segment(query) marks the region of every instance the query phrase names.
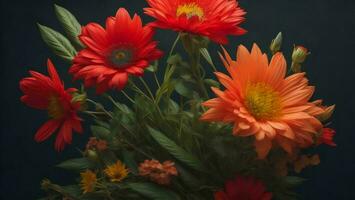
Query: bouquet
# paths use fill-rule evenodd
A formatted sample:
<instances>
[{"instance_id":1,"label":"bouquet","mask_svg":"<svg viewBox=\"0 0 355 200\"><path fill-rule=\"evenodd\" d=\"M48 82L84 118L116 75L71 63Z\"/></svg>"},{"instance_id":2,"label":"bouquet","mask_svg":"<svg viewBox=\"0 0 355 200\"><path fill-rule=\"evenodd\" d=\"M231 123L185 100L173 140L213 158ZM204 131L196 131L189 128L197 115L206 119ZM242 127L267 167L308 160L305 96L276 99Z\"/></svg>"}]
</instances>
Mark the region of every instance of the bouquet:
<instances>
[{"instance_id":1,"label":"bouquet","mask_svg":"<svg viewBox=\"0 0 355 200\"><path fill-rule=\"evenodd\" d=\"M269 50L261 50L256 43L250 48L240 45L235 52L229 52L221 46L220 58L212 58L208 47L215 44L224 45L228 43L227 36L237 36L247 33L240 25L245 21L245 12L234 0L147 0L149 6L143 11L156 20L144 25L139 15L130 13L124 8L119 8L114 16L107 17L106 24L102 25L93 22L82 26L70 12L62 7L55 5L56 16L64 29L65 35L43 25L38 26L44 41L55 54L68 62L68 71L75 81L82 83L82 88L66 88L53 63L48 58L47 65L48 75L30 70L30 76L22 79L19 84L23 94L21 101L30 107L46 111L50 117L38 130L34 137L35 141L42 142L51 137L56 137L54 147L59 152L72 142L73 133L92 134L84 149L80 149L81 156L64 161L58 167L74 171L78 178L70 185L62 186L45 179L40 185L48 196L42 199L91 200L104 199L203 200L207 199L224 200L244 200L297 199L298 195L292 190L305 180L297 175L306 167L317 165L321 162L314 150L321 144L336 146L332 139L336 131L328 127L335 106L324 106L321 100L311 100L315 87L309 85L306 73L302 72L302 66L310 52L303 46L294 46L289 68L286 63L286 59L281 51L282 41L281 33L272 41ZM155 29L169 29L175 31L177 36L169 52L160 51L154 36ZM91 122L90 130L83 130L82 124ZM179 44L183 52L176 51ZM90 88L95 88L94 95Z\"/></svg>"}]
</instances>

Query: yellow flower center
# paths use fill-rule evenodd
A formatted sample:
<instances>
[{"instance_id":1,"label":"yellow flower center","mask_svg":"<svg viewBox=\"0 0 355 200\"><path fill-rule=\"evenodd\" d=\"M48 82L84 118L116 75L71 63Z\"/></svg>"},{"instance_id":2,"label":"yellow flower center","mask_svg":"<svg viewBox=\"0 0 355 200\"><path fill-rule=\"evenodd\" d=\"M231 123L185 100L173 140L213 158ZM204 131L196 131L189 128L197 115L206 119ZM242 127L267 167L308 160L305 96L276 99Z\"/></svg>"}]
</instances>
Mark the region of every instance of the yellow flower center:
<instances>
[{"instance_id":1,"label":"yellow flower center","mask_svg":"<svg viewBox=\"0 0 355 200\"><path fill-rule=\"evenodd\" d=\"M202 19L204 15L204 11L203 10L200 6L193 2L191 3L189 3L178 6L176 13L176 14L178 17L182 15L186 15L187 18L192 18L190 17L197 16L200 20Z\"/></svg>"},{"instance_id":2,"label":"yellow flower center","mask_svg":"<svg viewBox=\"0 0 355 200\"><path fill-rule=\"evenodd\" d=\"M279 114L281 110L281 106L279 93L277 92L271 87L263 83L256 83L254 84L249 84L246 89L246 91L245 104L249 111L256 119L261 120L270 120L276 118Z\"/></svg>"},{"instance_id":3,"label":"yellow flower center","mask_svg":"<svg viewBox=\"0 0 355 200\"><path fill-rule=\"evenodd\" d=\"M128 174L128 170L122 162L118 161L114 164L109 166L104 170L105 174L109 177L112 182L119 182L125 178Z\"/></svg>"},{"instance_id":4,"label":"yellow flower center","mask_svg":"<svg viewBox=\"0 0 355 200\"><path fill-rule=\"evenodd\" d=\"M48 111L48 115L52 118L56 119L60 119L64 115L65 111L59 100L57 96L54 95L49 97L47 111Z\"/></svg>"}]
</instances>

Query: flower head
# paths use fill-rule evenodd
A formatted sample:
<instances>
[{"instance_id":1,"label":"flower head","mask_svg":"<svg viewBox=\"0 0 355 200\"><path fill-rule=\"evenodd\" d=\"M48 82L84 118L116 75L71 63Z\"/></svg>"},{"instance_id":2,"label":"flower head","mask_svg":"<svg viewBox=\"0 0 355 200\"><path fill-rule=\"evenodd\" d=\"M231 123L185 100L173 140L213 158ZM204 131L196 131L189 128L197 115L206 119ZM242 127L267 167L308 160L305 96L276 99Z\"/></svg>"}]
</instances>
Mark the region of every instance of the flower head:
<instances>
[{"instance_id":1,"label":"flower head","mask_svg":"<svg viewBox=\"0 0 355 200\"><path fill-rule=\"evenodd\" d=\"M237 177L236 179L227 181L225 184L225 189L222 191L217 191L214 195L214 199L217 200L271 200L272 198L272 193L268 192L266 192L266 188L262 182L251 177Z\"/></svg>"},{"instance_id":2,"label":"flower head","mask_svg":"<svg viewBox=\"0 0 355 200\"><path fill-rule=\"evenodd\" d=\"M150 178L150 180L157 183L162 185L166 185L170 184L172 175L173 176L177 176L178 174L177 170L174 163L170 161L166 161L163 163L158 162L160 161L154 160L145 160L144 162L140 164L139 169L139 174L142 176Z\"/></svg>"},{"instance_id":3,"label":"flower head","mask_svg":"<svg viewBox=\"0 0 355 200\"><path fill-rule=\"evenodd\" d=\"M324 128L321 135L318 139L318 144L327 144L327 145L335 147L336 145L336 143L334 143L333 138L335 134L336 133L334 129L328 128Z\"/></svg>"},{"instance_id":4,"label":"flower head","mask_svg":"<svg viewBox=\"0 0 355 200\"><path fill-rule=\"evenodd\" d=\"M150 27L142 25L141 19L136 13L132 19L126 9L120 8L117 12L115 17L107 17L105 29L97 23L91 23L82 28L82 32L79 37L81 42L87 47L80 51L73 61L73 65L70 69L70 73L74 74L74 79L84 79L85 87L96 86L97 93L102 93L111 88L120 90L124 88L128 80L128 75L142 76L145 68L149 65L149 62L157 59L162 56L162 52L156 48L158 42L152 41L154 32Z\"/></svg>"},{"instance_id":5,"label":"flower head","mask_svg":"<svg viewBox=\"0 0 355 200\"><path fill-rule=\"evenodd\" d=\"M247 32L238 26L240 24L245 20L244 16L245 12L239 7L237 1L223 0L178 0L174 1L168 0L147 0L150 7L145 9L146 14L155 18L155 22L151 23L151 26L166 29L171 29L175 31L192 33L193 34L205 36L218 43L225 44L228 42L227 35L241 35Z\"/></svg>"},{"instance_id":6,"label":"flower head","mask_svg":"<svg viewBox=\"0 0 355 200\"><path fill-rule=\"evenodd\" d=\"M56 139L55 148L58 151L64 150L65 144L70 144L72 140L72 132L73 130L80 133L82 132L81 120L76 113L80 110L81 103L73 99L73 93L77 90L74 88L64 89L64 85L60 79L54 66L49 59L47 63L49 77L34 71L30 71L31 77L24 78L20 82L20 88L24 94L21 98L21 101L33 108L47 111L50 119L40 127L35 136L35 141L41 142L49 138L55 131L59 129Z\"/></svg>"},{"instance_id":7,"label":"flower head","mask_svg":"<svg viewBox=\"0 0 355 200\"><path fill-rule=\"evenodd\" d=\"M259 158L264 158L268 153L274 143L279 145L290 154L294 147L307 147L314 143L312 137L322 129L322 123L315 117L325 111L322 108L317 106L309 101L314 91L314 87L308 85L308 81L305 77L305 73L299 73L286 77L286 62L284 56L280 53L276 53L269 63L266 55L262 53L256 44L250 53L243 45L239 47L237 53L237 61L232 60L228 53L225 52L226 60L222 57L224 63L231 77L219 72L216 73L219 80L225 87L225 91L215 88L211 88L218 97L202 103L203 105L210 108L207 112L202 115L201 119L207 121L219 121L234 124L233 133L236 136L255 136L255 145Z\"/></svg>"},{"instance_id":8,"label":"flower head","mask_svg":"<svg viewBox=\"0 0 355 200\"><path fill-rule=\"evenodd\" d=\"M105 174L109 177L112 182L119 182L126 178L129 172L125 165L121 161L117 161L115 164L110 165L104 170Z\"/></svg>"},{"instance_id":9,"label":"flower head","mask_svg":"<svg viewBox=\"0 0 355 200\"><path fill-rule=\"evenodd\" d=\"M92 150L105 151L107 148L107 141L99 139L98 139L95 137L91 137L88 142L86 146L86 150Z\"/></svg>"},{"instance_id":10,"label":"flower head","mask_svg":"<svg viewBox=\"0 0 355 200\"><path fill-rule=\"evenodd\" d=\"M80 173L81 177L81 187L83 191L84 194L89 192L93 192L95 188L95 186L97 182L97 177L95 173L90 170L86 170L85 172Z\"/></svg>"}]
</instances>

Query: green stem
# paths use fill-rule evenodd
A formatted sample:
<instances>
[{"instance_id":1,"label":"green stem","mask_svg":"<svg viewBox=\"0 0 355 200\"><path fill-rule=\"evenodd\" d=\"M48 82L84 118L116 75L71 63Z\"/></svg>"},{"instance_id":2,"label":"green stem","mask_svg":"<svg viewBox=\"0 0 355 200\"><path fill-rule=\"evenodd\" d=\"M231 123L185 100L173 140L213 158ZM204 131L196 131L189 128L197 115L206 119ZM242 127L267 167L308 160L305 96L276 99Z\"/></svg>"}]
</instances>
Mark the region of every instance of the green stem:
<instances>
[{"instance_id":1,"label":"green stem","mask_svg":"<svg viewBox=\"0 0 355 200\"><path fill-rule=\"evenodd\" d=\"M139 77L140 80L143 84L145 88L148 92L154 102L155 102L155 99L153 94L149 87L145 81L142 77Z\"/></svg>"},{"instance_id":2,"label":"green stem","mask_svg":"<svg viewBox=\"0 0 355 200\"><path fill-rule=\"evenodd\" d=\"M190 53L190 57L192 69L192 73L196 80L200 89L200 91L204 97L208 99L209 98L207 90L203 81L203 78L201 72L200 59L201 55L199 51L200 50L196 50L196 51Z\"/></svg>"},{"instance_id":3,"label":"green stem","mask_svg":"<svg viewBox=\"0 0 355 200\"><path fill-rule=\"evenodd\" d=\"M136 102L123 90L121 90L122 93L130 102L134 104ZM111 96L111 98L112 98L112 97Z\"/></svg>"},{"instance_id":4,"label":"green stem","mask_svg":"<svg viewBox=\"0 0 355 200\"><path fill-rule=\"evenodd\" d=\"M111 118L113 118L112 114L108 111L105 109L103 105L96 102L92 100L88 99L85 100L90 103L91 103L97 107L98 108L102 110L105 114Z\"/></svg>"},{"instance_id":5,"label":"green stem","mask_svg":"<svg viewBox=\"0 0 355 200\"><path fill-rule=\"evenodd\" d=\"M171 50L170 48L169 57L173 54L173 50L174 51L177 44L180 39L181 35L181 33L179 33L173 44Z\"/></svg>"},{"instance_id":6,"label":"green stem","mask_svg":"<svg viewBox=\"0 0 355 200\"><path fill-rule=\"evenodd\" d=\"M158 87L159 90L161 86L157 77L156 72L153 73L155 81Z\"/></svg>"}]
</instances>

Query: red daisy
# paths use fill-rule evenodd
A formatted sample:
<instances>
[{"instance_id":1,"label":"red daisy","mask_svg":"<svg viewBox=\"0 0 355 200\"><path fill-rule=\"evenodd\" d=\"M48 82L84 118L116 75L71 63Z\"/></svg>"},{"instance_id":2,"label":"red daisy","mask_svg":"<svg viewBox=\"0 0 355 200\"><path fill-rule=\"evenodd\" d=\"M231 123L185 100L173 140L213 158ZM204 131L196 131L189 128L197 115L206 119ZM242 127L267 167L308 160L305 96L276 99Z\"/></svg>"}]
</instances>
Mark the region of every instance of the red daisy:
<instances>
[{"instance_id":1,"label":"red daisy","mask_svg":"<svg viewBox=\"0 0 355 200\"><path fill-rule=\"evenodd\" d=\"M145 9L145 13L150 16L155 18L157 21L151 23L152 26L164 29L171 29L175 31L179 31L192 33L198 35L206 36L217 43L226 44L228 41L226 37L228 35L241 35L247 32L243 28L237 27L245 20L244 15L247 13L239 7L237 1L225 0L147 0L147 1L150 7Z\"/></svg>"},{"instance_id":2,"label":"red daisy","mask_svg":"<svg viewBox=\"0 0 355 200\"><path fill-rule=\"evenodd\" d=\"M272 198L272 193L268 192L266 192L266 189L263 183L251 177L238 177L234 180L226 181L225 186L225 190L223 191L219 191L214 194L214 199L217 200L271 200Z\"/></svg>"},{"instance_id":3,"label":"red daisy","mask_svg":"<svg viewBox=\"0 0 355 200\"><path fill-rule=\"evenodd\" d=\"M128 80L128 75L142 76L145 68L149 65L149 62L157 59L162 56L162 52L156 48L157 42L151 40L155 32L148 26L143 26L140 18L136 13L132 19L129 14L124 8L120 8L117 12L115 17L109 17L106 21L106 29L96 23L91 23L82 28L82 32L79 37L83 44L87 47L80 51L73 61L73 65L69 72L73 74L75 79L84 79L85 86L88 87L96 85L97 89L97 93L102 93L106 91L110 88L115 88L119 90L123 89Z\"/></svg>"},{"instance_id":4,"label":"red daisy","mask_svg":"<svg viewBox=\"0 0 355 200\"><path fill-rule=\"evenodd\" d=\"M49 77L34 71L30 71L31 77L26 77L20 81L20 88L24 94L20 100L28 106L33 108L47 111L51 119L49 120L40 127L35 136L35 141L41 142L49 138L55 131L59 129L55 143L55 149L59 151L63 150L66 144L70 144L72 140L72 132L73 130L79 133L82 133L81 119L78 117L77 112L81 106L81 102L74 102L72 94L77 90L74 88L70 88L66 90L64 88L63 82L61 81L55 68L51 61L48 59L47 65L49 74Z\"/></svg>"}]
</instances>

